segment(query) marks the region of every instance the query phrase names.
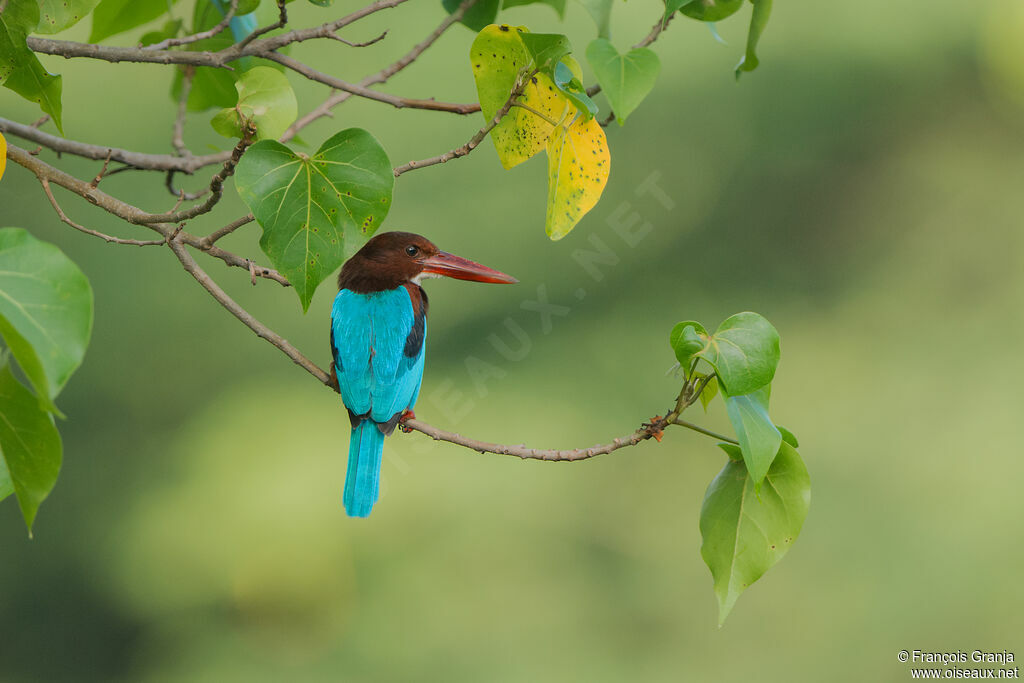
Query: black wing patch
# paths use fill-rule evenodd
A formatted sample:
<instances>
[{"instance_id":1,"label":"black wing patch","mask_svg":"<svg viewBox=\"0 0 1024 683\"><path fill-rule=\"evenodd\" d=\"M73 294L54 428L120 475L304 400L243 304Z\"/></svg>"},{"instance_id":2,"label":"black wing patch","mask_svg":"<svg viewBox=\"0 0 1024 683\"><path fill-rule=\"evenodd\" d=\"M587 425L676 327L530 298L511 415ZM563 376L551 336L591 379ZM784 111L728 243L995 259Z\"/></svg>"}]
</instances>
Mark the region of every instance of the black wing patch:
<instances>
[{"instance_id":1,"label":"black wing patch","mask_svg":"<svg viewBox=\"0 0 1024 683\"><path fill-rule=\"evenodd\" d=\"M333 362L338 372L343 372L343 368L341 362L339 353L335 341L333 323L330 327L330 343Z\"/></svg>"},{"instance_id":2,"label":"black wing patch","mask_svg":"<svg viewBox=\"0 0 1024 683\"><path fill-rule=\"evenodd\" d=\"M407 337L404 349L404 355L409 358L415 358L420 352L423 346L425 337L425 323L428 307L428 299L425 291L417 285L411 283L406 285L412 304L414 316L413 324Z\"/></svg>"}]
</instances>

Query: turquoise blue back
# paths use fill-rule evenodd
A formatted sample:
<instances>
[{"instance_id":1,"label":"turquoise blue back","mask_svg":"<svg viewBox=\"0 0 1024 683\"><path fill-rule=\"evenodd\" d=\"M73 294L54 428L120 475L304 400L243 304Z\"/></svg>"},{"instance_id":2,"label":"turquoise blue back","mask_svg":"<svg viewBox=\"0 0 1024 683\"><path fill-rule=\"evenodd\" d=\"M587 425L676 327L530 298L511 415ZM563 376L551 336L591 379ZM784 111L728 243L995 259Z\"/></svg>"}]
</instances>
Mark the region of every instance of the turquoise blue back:
<instances>
[{"instance_id":1,"label":"turquoise blue back","mask_svg":"<svg viewBox=\"0 0 1024 683\"><path fill-rule=\"evenodd\" d=\"M415 323L412 302L405 286L392 290L368 294L359 294L342 289L335 298L331 318L335 371L344 403L354 415L370 417L352 431L343 503L348 515L362 517L369 514L379 495L379 475L384 436L377 425L414 406L419 392L424 366L424 342L411 357L406 354L408 337Z\"/></svg>"}]
</instances>

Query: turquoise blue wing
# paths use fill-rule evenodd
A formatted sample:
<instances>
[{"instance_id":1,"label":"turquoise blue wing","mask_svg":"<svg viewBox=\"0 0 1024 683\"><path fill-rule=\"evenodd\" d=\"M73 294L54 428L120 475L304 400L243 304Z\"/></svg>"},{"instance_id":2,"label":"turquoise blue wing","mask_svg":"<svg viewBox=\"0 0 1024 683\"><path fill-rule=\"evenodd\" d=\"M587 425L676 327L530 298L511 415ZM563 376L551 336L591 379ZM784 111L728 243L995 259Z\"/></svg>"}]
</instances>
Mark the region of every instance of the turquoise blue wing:
<instances>
[{"instance_id":1,"label":"turquoise blue wing","mask_svg":"<svg viewBox=\"0 0 1024 683\"><path fill-rule=\"evenodd\" d=\"M410 334L417 322L409 294L405 287L369 294L359 294L342 289L336 297L332 311L331 331L336 373L343 401L354 415L369 415L376 422L384 422L413 405L418 394L424 365L424 344L420 343L413 357L406 354ZM426 333L424 320L421 336Z\"/></svg>"}]
</instances>

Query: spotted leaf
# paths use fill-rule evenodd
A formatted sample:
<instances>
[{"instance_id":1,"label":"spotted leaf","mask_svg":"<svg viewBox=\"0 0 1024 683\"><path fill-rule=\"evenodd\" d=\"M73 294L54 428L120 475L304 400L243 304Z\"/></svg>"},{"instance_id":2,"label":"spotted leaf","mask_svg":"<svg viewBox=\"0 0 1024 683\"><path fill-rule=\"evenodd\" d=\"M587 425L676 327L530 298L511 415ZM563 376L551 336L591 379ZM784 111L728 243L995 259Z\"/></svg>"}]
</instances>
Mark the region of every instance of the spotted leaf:
<instances>
[{"instance_id":1,"label":"spotted leaf","mask_svg":"<svg viewBox=\"0 0 1024 683\"><path fill-rule=\"evenodd\" d=\"M327 140L312 157L296 153L286 146L273 140L263 140L253 145L239 163L235 176L236 188L264 230L259 244L271 261L294 285L304 310L308 308L316 287L344 261L346 240L368 237L374 233L387 215L391 202L394 178L387 154L376 139L364 129L352 128L341 131Z\"/></svg>"},{"instance_id":2,"label":"spotted leaf","mask_svg":"<svg viewBox=\"0 0 1024 683\"><path fill-rule=\"evenodd\" d=\"M490 134L501 162L506 169L512 168L544 149L555 127L548 120L559 122L575 113L568 100L557 88L549 76L543 73L536 73L524 89L523 94L518 101L525 107L513 107L492 130ZM480 31L471 48L471 62L483 115L488 122L502 109L516 85L518 78L526 76L533 67L533 59L519 36L528 29L504 25L491 25ZM569 56L564 61L576 75L580 75L579 64ZM544 115L539 116L529 109Z\"/></svg>"},{"instance_id":3,"label":"spotted leaf","mask_svg":"<svg viewBox=\"0 0 1024 683\"><path fill-rule=\"evenodd\" d=\"M585 119L581 117L568 126L557 128L550 138L547 147L549 162L549 187L546 222L546 231L552 240L559 240L569 233L578 222L598 201L607 182L610 168L610 157L604 131L595 118Z\"/></svg>"}]
</instances>

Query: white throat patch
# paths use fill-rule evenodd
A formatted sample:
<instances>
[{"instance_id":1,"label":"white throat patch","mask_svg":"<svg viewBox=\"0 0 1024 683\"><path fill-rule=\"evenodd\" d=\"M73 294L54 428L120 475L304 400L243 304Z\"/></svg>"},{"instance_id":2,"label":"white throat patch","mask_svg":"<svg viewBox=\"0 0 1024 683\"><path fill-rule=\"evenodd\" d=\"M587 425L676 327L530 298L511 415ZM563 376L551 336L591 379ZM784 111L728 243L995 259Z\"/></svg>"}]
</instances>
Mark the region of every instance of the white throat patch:
<instances>
[{"instance_id":1,"label":"white throat patch","mask_svg":"<svg viewBox=\"0 0 1024 683\"><path fill-rule=\"evenodd\" d=\"M422 279L437 278L443 277L440 273L434 273L422 272L411 279L411 282L419 286L422 284Z\"/></svg>"}]
</instances>

